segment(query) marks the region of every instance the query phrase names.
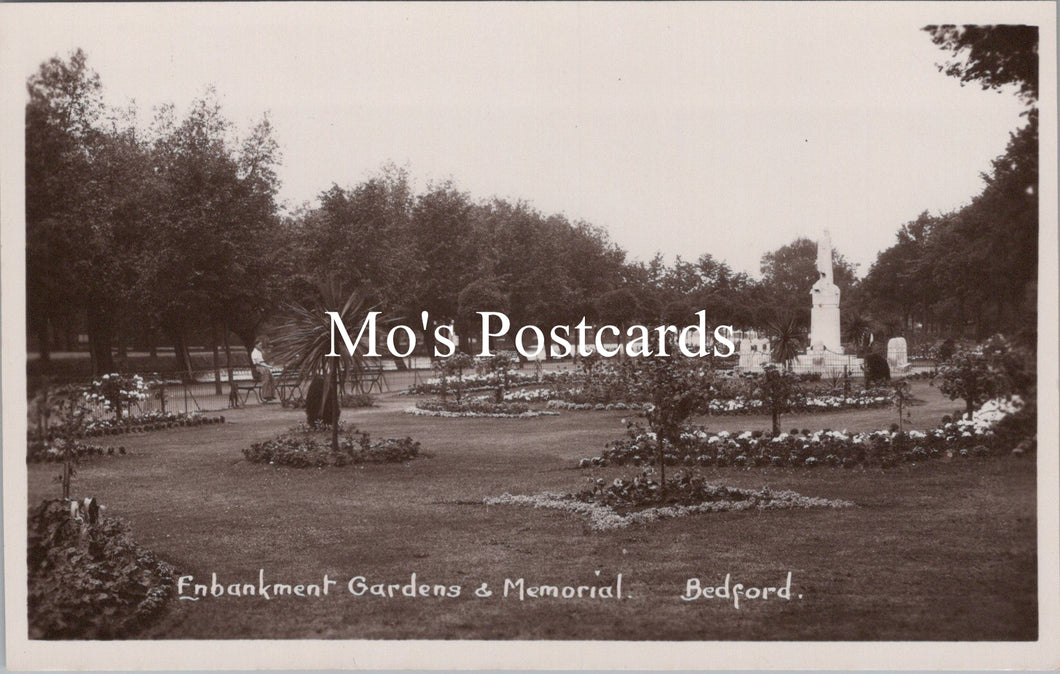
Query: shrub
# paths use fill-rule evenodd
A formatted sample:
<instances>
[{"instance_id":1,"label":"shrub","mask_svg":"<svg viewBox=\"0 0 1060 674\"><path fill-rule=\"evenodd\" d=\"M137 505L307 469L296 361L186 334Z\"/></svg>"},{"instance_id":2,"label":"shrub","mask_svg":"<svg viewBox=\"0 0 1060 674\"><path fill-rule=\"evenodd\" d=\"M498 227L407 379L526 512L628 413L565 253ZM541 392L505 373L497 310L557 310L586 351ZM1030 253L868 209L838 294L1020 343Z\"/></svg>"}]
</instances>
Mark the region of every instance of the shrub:
<instances>
[{"instance_id":1,"label":"shrub","mask_svg":"<svg viewBox=\"0 0 1060 674\"><path fill-rule=\"evenodd\" d=\"M389 463L409 461L419 456L420 444L408 437L399 439L389 438L373 444L368 433L340 424L339 450L334 450L331 441L321 432L327 429L324 425L300 425L282 433L275 438L254 444L242 451L248 461L255 463L264 463L300 468L337 466L366 463Z\"/></svg>"},{"instance_id":2,"label":"shrub","mask_svg":"<svg viewBox=\"0 0 1060 674\"><path fill-rule=\"evenodd\" d=\"M103 517L95 522L80 522L71 516L69 501L57 499L44 501L30 513L28 525L28 598L30 638L47 639L100 639L123 638L141 629L156 615L172 592L174 571L172 567L135 543L119 520Z\"/></svg>"},{"instance_id":3,"label":"shrub","mask_svg":"<svg viewBox=\"0 0 1060 674\"><path fill-rule=\"evenodd\" d=\"M882 354L876 353L870 353L865 357L863 367L865 379L865 385L869 387L875 384L888 382L890 379L890 370L889 365L886 359Z\"/></svg>"}]
</instances>

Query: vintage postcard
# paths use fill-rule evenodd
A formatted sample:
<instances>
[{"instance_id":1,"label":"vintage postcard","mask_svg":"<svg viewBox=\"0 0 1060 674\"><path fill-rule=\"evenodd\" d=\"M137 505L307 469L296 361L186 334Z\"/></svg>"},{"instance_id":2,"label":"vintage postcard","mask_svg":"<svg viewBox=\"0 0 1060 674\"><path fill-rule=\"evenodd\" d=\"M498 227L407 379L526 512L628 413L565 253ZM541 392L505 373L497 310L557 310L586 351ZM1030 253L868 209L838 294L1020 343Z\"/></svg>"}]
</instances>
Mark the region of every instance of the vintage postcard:
<instances>
[{"instance_id":1,"label":"vintage postcard","mask_svg":"<svg viewBox=\"0 0 1060 674\"><path fill-rule=\"evenodd\" d=\"M566 3L55 3L0 5L3 448L7 666L13 669L369 669L1054 668L1060 666L1058 570L1056 6L1050 2Z\"/></svg>"}]
</instances>

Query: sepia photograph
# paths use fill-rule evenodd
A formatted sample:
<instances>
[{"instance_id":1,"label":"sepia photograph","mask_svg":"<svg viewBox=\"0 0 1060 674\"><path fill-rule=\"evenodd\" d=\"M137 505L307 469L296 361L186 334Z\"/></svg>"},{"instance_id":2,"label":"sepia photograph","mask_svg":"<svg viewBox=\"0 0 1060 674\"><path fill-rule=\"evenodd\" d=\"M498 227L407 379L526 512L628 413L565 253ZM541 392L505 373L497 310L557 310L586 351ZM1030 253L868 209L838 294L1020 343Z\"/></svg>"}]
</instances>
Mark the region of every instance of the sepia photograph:
<instances>
[{"instance_id":1,"label":"sepia photograph","mask_svg":"<svg viewBox=\"0 0 1060 674\"><path fill-rule=\"evenodd\" d=\"M9 668L458 668L965 667L1060 667L1058 575L1056 9L1052 3L290 3L30 4L1 6L4 514L7 659Z\"/></svg>"}]
</instances>

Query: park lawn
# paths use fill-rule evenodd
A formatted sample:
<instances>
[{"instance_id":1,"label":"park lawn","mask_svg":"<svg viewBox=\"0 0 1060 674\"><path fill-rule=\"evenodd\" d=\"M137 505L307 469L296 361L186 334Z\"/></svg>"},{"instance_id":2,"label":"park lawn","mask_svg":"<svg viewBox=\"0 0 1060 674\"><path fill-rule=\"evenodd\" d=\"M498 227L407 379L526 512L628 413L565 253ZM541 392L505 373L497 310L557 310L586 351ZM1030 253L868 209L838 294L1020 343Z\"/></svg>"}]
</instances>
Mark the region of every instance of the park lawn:
<instances>
[{"instance_id":1,"label":"park lawn","mask_svg":"<svg viewBox=\"0 0 1060 674\"><path fill-rule=\"evenodd\" d=\"M634 473L632 468L572 469L580 457L597 455L607 441L623 436L622 412L576 412L525 420L443 419L402 414L416 399L387 395L376 409L345 411L342 416L378 438L412 435L427 456L407 464L301 470L251 464L242 459L241 449L298 422L302 413L269 406L229 412L227 424L98 439L101 444L125 445L131 456L96 458L80 465L74 494L98 496L110 515L126 519L136 540L200 582L255 583L262 568L268 583L320 583L325 573L340 583L326 598L215 598L175 602L143 636L157 638L331 638L741 640L1025 640L1037 638L1036 529L1036 476L1033 456L938 461L887 470L704 468L703 476L732 486L792 489L806 495L854 501L855 508L724 513L694 516L610 532L590 533L580 517L557 511L480 504L486 496L580 490L590 474L607 478ZM719 586L727 574L746 585L779 586L791 571L793 599L765 601L679 600L689 577ZM525 578L528 585L591 585L610 582L621 573L624 600L501 598L504 579ZM414 572L419 583L463 586L459 598L353 597L344 584L358 574L376 583L406 584ZM884 429L896 420L893 409L783 417L783 428ZM919 382L914 391L926 403L913 409L913 427L931 428L960 405ZM30 503L57 494L56 465L30 465ZM700 418L715 430L768 429L767 416ZM473 591L485 581L494 596L478 599Z\"/></svg>"}]
</instances>

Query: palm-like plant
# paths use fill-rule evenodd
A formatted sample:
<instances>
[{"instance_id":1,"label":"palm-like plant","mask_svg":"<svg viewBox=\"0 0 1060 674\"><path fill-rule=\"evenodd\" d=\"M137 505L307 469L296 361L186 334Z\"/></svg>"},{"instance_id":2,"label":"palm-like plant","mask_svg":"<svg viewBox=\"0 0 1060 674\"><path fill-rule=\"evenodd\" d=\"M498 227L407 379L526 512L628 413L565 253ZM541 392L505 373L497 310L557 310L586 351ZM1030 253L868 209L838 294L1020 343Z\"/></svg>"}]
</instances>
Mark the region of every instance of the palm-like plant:
<instances>
[{"instance_id":1,"label":"palm-like plant","mask_svg":"<svg viewBox=\"0 0 1060 674\"><path fill-rule=\"evenodd\" d=\"M784 364L786 369L790 370L791 364L798 356L801 337L801 331L798 321L792 317L787 319L769 323L770 343L773 361Z\"/></svg>"},{"instance_id":2,"label":"palm-like plant","mask_svg":"<svg viewBox=\"0 0 1060 674\"><path fill-rule=\"evenodd\" d=\"M332 449L338 451L338 415L340 411L340 385L347 380L356 380L365 369L365 359L369 346L364 339L358 342L353 353L349 353L340 339L335 348L336 356L327 356L331 351L331 318L327 312L334 311L340 316L349 333L358 333L370 310L361 293L356 290L346 296L339 282L333 278L318 287L318 293L303 303L291 303L287 305L285 322L272 332L271 342L275 352L274 359L285 367L297 371L297 386L317 376L322 376L324 381L324 393L321 400L321 415L328 409L329 401L334 405L336 412L332 429Z\"/></svg>"},{"instance_id":3,"label":"palm-like plant","mask_svg":"<svg viewBox=\"0 0 1060 674\"><path fill-rule=\"evenodd\" d=\"M855 311L849 318L846 323L845 336L846 341L853 343L857 354L863 356L868 350L873 334L875 326L869 318L862 314Z\"/></svg>"}]
</instances>

